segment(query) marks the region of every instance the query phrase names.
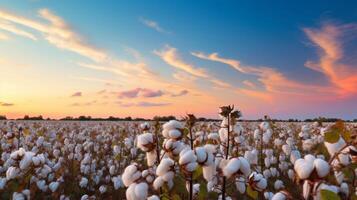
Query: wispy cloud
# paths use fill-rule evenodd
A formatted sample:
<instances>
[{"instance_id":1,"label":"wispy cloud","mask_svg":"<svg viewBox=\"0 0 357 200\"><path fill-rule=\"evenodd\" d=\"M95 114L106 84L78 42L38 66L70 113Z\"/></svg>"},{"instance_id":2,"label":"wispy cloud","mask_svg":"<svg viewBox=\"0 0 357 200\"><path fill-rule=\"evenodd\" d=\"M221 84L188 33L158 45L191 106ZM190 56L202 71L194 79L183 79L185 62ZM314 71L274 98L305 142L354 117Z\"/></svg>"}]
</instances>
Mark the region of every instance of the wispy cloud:
<instances>
[{"instance_id":1,"label":"wispy cloud","mask_svg":"<svg viewBox=\"0 0 357 200\"><path fill-rule=\"evenodd\" d=\"M5 40L9 40L10 38L11 37L6 34L1 32L0 33L0 40L5 41Z\"/></svg>"},{"instance_id":2,"label":"wispy cloud","mask_svg":"<svg viewBox=\"0 0 357 200\"><path fill-rule=\"evenodd\" d=\"M187 90L184 90L180 91L180 92L176 94L173 94L170 96L174 97L178 97L183 96L188 94L190 92Z\"/></svg>"},{"instance_id":3,"label":"wispy cloud","mask_svg":"<svg viewBox=\"0 0 357 200\"><path fill-rule=\"evenodd\" d=\"M157 31L157 32L164 33L170 33L170 32L164 29L160 26L158 22L148 19L141 17L140 16L139 21L142 23L146 26Z\"/></svg>"},{"instance_id":4,"label":"wispy cloud","mask_svg":"<svg viewBox=\"0 0 357 200\"><path fill-rule=\"evenodd\" d=\"M37 39L33 34L18 28L12 24L9 23L9 22L2 20L0 20L0 29L7 31L14 34L28 38L32 40L37 40Z\"/></svg>"},{"instance_id":5,"label":"wispy cloud","mask_svg":"<svg viewBox=\"0 0 357 200\"><path fill-rule=\"evenodd\" d=\"M344 36L356 38L357 30L357 24L351 24L337 25L325 23L320 29L312 28L305 28L303 29L306 34L311 41L318 47L319 51L319 60L316 62L308 60L305 64L305 66L313 70L323 73L330 81L333 84L337 87L337 93L343 96L352 94L357 93L357 63L352 64L346 64L342 63L342 59L343 59L345 55L343 47Z\"/></svg>"},{"instance_id":6,"label":"wispy cloud","mask_svg":"<svg viewBox=\"0 0 357 200\"><path fill-rule=\"evenodd\" d=\"M15 104L11 103L0 102L0 106L6 107L15 106L13 105Z\"/></svg>"},{"instance_id":7,"label":"wispy cloud","mask_svg":"<svg viewBox=\"0 0 357 200\"><path fill-rule=\"evenodd\" d=\"M118 104L122 107L159 107L171 105L171 103L164 103L160 102L162 103L147 102L143 101L144 102L132 103L126 103L118 102Z\"/></svg>"},{"instance_id":8,"label":"wispy cloud","mask_svg":"<svg viewBox=\"0 0 357 200\"><path fill-rule=\"evenodd\" d=\"M135 98L139 97L148 98L159 97L165 95L163 94L165 93L160 90L153 90L145 88L135 88L135 89L123 91L119 93L119 98Z\"/></svg>"},{"instance_id":9,"label":"wispy cloud","mask_svg":"<svg viewBox=\"0 0 357 200\"><path fill-rule=\"evenodd\" d=\"M91 106L97 104L97 101L96 100L92 100L94 101L84 102L83 103L77 102L70 104L70 106L76 107L87 106Z\"/></svg>"},{"instance_id":10,"label":"wispy cloud","mask_svg":"<svg viewBox=\"0 0 357 200\"><path fill-rule=\"evenodd\" d=\"M205 79L209 81L218 87L223 87L225 88L230 87L230 84L216 78L208 73L204 68L200 68L186 62L180 57L177 51L177 49L172 47L168 45L166 45L162 50L158 51L154 51L155 54L159 56L162 60L171 66L172 66L189 74L196 77ZM179 77L177 73L175 73L174 76L177 79L184 79L188 77L189 76L183 77L182 74Z\"/></svg>"},{"instance_id":11,"label":"wispy cloud","mask_svg":"<svg viewBox=\"0 0 357 200\"><path fill-rule=\"evenodd\" d=\"M82 96L82 92L76 92L72 94L71 97L81 97Z\"/></svg>"}]
</instances>

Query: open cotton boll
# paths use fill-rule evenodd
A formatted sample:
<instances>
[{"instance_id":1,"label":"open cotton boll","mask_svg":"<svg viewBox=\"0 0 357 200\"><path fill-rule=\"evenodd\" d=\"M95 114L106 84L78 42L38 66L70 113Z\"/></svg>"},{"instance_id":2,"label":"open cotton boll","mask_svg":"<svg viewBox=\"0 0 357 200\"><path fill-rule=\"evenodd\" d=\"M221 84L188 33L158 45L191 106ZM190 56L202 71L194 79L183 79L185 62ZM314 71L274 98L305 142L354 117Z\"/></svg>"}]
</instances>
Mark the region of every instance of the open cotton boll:
<instances>
[{"instance_id":1,"label":"open cotton boll","mask_svg":"<svg viewBox=\"0 0 357 200\"><path fill-rule=\"evenodd\" d=\"M156 174L159 176L161 176L168 172L173 165L174 165L174 161L172 159L168 158L163 158L158 166L156 170Z\"/></svg>"},{"instance_id":2,"label":"open cotton boll","mask_svg":"<svg viewBox=\"0 0 357 200\"><path fill-rule=\"evenodd\" d=\"M271 200L274 195L272 192L264 192L264 196L266 200Z\"/></svg>"},{"instance_id":3,"label":"open cotton boll","mask_svg":"<svg viewBox=\"0 0 357 200\"><path fill-rule=\"evenodd\" d=\"M137 184L135 182L131 184L130 184L126 191L126 199L128 200L139 200L137 199L136 199L135 190L135 188Z\"/></svg>"},{"instance_id":4,"label":"open cotton boll","mask_svg":"<svg viewBox=\"0 0 357 200\"><path fill-rule=\"evenodd\" d=\"M184 128L183 124L176 120L170 120L170 121L164 124L163 125L163 129L166 130L178 129L182 129Z\"/></svg>"},{"instance_id":5,"label":"open cotton boll","mask_svg":"<svg viewBox=\"0 0 357 200\"><path fill-rule=\"evenodd\" d=\"M152 144L154 141L154 136L150 133L146 133L139 135L137 138L137 147L144 151L151 151L154 144Z\"/></svg>"},{"instance_id":6,"label":"open cotton boll","mask_svg":"<svg viewBox=\"0 0 357 200\"><path fill-rule=\"evenodd\" d=\"M258 151L257 153L256 149L255 149L251 151L246 151L244 155L244 158L248 160L250 164L254 164L253 165L258 163Z\"/></svg>"},{"instance_id":7,"label":"open cotton boll","mask_svg":"<svg viewBox=\"0 0 357 200\"><path fill-rule=\"evenodd\" d=\"M279 192L275 194L274 195L271 199L272 200L286 200L286 198L285 194L281 193L283 192Z\"/></svg>"},{"instance_id":8,"label":"open cotton boll","mask_svg":"<svg viewBox=\"0 0 357 200\"><path fill-rule=\"evenodd\" d=\"M301 158L296 161L294 165L294 169L300 179L307 179L313 171L314 167L313 161L309 162L306 160Z\"/></svg>"},{"instance_id":9,"label":"open cotton boll","mask_svg":"<svg viewBox=\"0 0 357 200\"><path fill-rule=\"evenodd\" d=\"M160 198L158 196L154 195L151 196L146 199L149 200L160 200Z\"/></svg>"},{"instance_id":10,"label":"open cotton boll","mask_svg":"<svg viewBox=\"0 0 357 200\"><path fill-rule=\"evenodd\" d=\"M324 142L324 144L326 147L330 155L331 156L332 156L338 152L345 146L346 146L346 142L345 141L341 136L338 141L336 143L332 143Z\"/></svg>"},{"instance_id":11,"label":"open cotton boll","mask_svg":"<svg viewBox=\"0 0 357 200\"><path fill-rule=\"evenodd\" d=\"M180 131L176 129L172 129L174 130L169 130L168 132L168 136L173 139L177 139L181 137L182 135L181 131Z\"/></svg>"},{"instance_id":12,"label":"open cotton boll","mask_svg":"<svg viewBox=\"0 0 357 200\"><path fill-rule=\"evenodd\" d=\"M23 170L27 169L30 166L32 162L32 158L34 155L34 153L32 152L25 152L25 153L21 160L19 164L20 169Z\"/></svg>"},{"instance_id":13,"label":"open cotton boll","mask_svg":"<svg viewBox=\"0 0 357 200\"><path fill-rule=\"evenodd\" d=\"M55 192L59 186L59 182L51 182L49 185L50 190L53 192Z\"/></svg>"},{"instance_id":14,"label":"open cotton boll","mask_svg":"<svg viewBox=\"0 0 357 200\"><path fill-rule=\"evenodd\" d=\"M143 182L140 183L135 186L135 195L137 199L138 200L146 200L146 199L148 195L148 189L149 187L147 183Z\"/></svg>"},{"instance_id":15,"label":"open cotton boll","mask_svg":"<svg viewBox=\"0 0 357 200\"><path fill-rule=\"evenodd\" d=\"M211 164L207 166L203 166L202 168L203 176L206 181L210 181L214 176L216 173L216 165L212 162Z\"/></svg>"},{"instance_id":16,"label":"open cotton boll","mask_svg":"<svg viewBox=\"0 0 357 200\"><path fill-rule=\"evenodd\" d=\"M117 190L123 186L122 180L120 176L116 176L118 177L113 177L112 180L114 187L115 190Z\"/></svg>"},{"instance_id":17,"label":"open cotton boll","mask_svg":"<svg viewBox=\"0 0 357 200\"><path fill-rule=\"evenodd\" d=\"M294 178L294 173L295 175L294 170L290 169L288 171L288 175L289 179L293 180Z\"/></svg>"},{"instance_id":18,"label":"open cotton boll","mask_svg":"<svg viewBox=\"0 0 357 200\"><path fill-rule=\"evenodd\" d=\"M241 177L240 177L238 178L237 178L235 183L236 185L237 190L242 194L244 194L246 190L246 186L245 179Z\"/></svg>"},{"instance_id":19,"label":"open cotton boll","mask_svg":"<svg viewBox=\"0 0 357 200\"><path fill-rule=\"evenodd\" d=\"M274 183L274 188L275 190L279 190L283 188L284 188L284 184L283 181L279 180L276 180Z\"/></svg>"},{"instance_id":20,"label":"open cotton boll","mask_svg":"<svg viewBox=\"0 0 357 200\"><path fill-rule=\"evenodd\" d=\"M125 186L127 187L132 183L141 177L141 173L142 172L138 171L136 164L132 164L127 167L126 167L122 176L122 179Z\"/></svg>"},{"instance_id":21,"label":"open cotton boll","mask_svg":"<svg viewBox=\"0 0 357 200\"><path fill-rule=\"evenodd\" d=\"M208 156L208 155L205 148L203 147L199 147L195 148L195 153L197 158L197 162L200 163L201 163L205 162Z\"/></svg>"},{"instance_id":22,"label":"open cotton boll","mask_svg":"<svg viewBox=\"0 0 357 200\"><path fill-rule=\"evenodd\" d=\"M84 177L82 177L80 182L79 185L81 188L85 188L86 187L88 183L88 179Z\"/></svg>"},{"instance_id":23,"label":"open cotton boll","mask_svg":"<svg viewBox=\"0 0 357 200\"><path fill-rule=\"evenodd\" d=\"M4 178L0 177L0 190L4 189L5 186L7 181L6 178Z\"/></svg>"},{"instance_id":24,"label":"open cotton boll","mask_svg":"<svg viewBox=\"0 0 357 200\"><path fill-rule=\"evenodd\" d=\"M154 189L157 190L162 187L165 181L164 181L162 177L158 176L160 177L158 177L154 180L153 185Z\"/></svg>"},{"instance_id":25,"label":"open cotton boll","mask_svg":"<svg viewBox=\"0 0 357 200\"><path fill-rule=\"evenodd\" d=\"M89 200L89 196L86 194L82 196L81 199L82 200Z\"/></svg>"},{"instance_id":26,"label":"open cotton boll","mask_svg":"<svg viewBox=\"0 0 357 200\"><path fill-rule=\"evenodd\" d=\"M291 150L290 158L290 162L293 164L295 164L296 160L300 159L301 157L301 155L299 151L297 150L293 150L292 152Z\"/></svg>"},{"instance_id":27,"label":"open cotton boll","mask_svg":"<svg viewBox=\"0 0 357 200\"><path fill-rule=\"evenodd\" d=\"M6 172L6 179L9 180L16 178L19 174L20 173L20 169L12 166L8 168Z\"/></svg>"},{"instance_id":28,"label":"open cotton boll","mask_svg":"<svg viewBox=\"0 0 357 200\"><path fill-rule=\"evenodd\" d=\"M239 170L240 166L240 164L241 164L239 159L237 158L232 158L232 160L231 158L223 169L223 174L228 178L230 177Z\"/></svg>"},{"instance_id":29,"label":"open cotton boll","mask_svg":"<svg viewBox=\"0 0 357 200\"><path fill-rule=\"evenodd\" d=\"M329 164L324 160L317 158L319 159L314 160L314 166L316 170L319 177L322 178L329 174L330 168Z\"/></svg>"},{"instance_id":30,"label":"open cotton boll","mask_svg":"<svg viewBox=\"0 0 357 200\"><path fill-rule=\"evenodd\" d=\"M44 180L40 180L36 182L37 187L42 191L45 192L47 190L48 186L46 185L46 181Z\"/></svg>"},{"instance_id":31,"label":"open cotton boll","mask_svg":"<svg viewBox=\"0 0 357 200\"><path fill-rule=\"evenodd\" d=\"M240 165L240 172L247 177L248 177L251 172L250 165L247 159L243 158L244 157L239 157Z\"/></svg>"},{"instance_id":32,"label":"open cotton boll","mask_svg":"<svg viewBox=\"0 0 357 200\"><path fill-rule=\"evenodd\" d=\"M341 192L347 196L349 195L349 187L347 183L345 182L343 182L340 186L340 192Z\"/></svg>"}]
</instances>

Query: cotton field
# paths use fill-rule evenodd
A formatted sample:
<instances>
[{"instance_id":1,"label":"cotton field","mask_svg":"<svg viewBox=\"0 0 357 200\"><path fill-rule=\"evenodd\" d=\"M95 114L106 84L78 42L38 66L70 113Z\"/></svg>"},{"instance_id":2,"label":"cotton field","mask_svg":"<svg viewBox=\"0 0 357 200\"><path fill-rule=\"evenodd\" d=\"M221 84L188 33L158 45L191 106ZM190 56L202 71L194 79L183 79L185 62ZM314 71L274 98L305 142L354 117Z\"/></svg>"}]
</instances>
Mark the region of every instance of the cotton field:
<instances>
[{"instance_id":1,"label":"cotton field","mask_svg":"<svg viewBox=\"0 0 357 200\"><path fill-rule=\"evenodd\" d=\"M194 115L189 114L180 121L173 120L166 122L90 122L68 121L0 121L1 160L0 165L0 199L58 199L62 200L77 199L125 199L129 200L190 199L262 199L273 200L306 199L322 200L333 199L357 199L357 159L356 138L357 124L340 122L332 123L274 122L267 118L262 122L250 122L240 121L241 113L230 106L223 106L219 112L220 122L199 122Z\"/></svg>"}]
</instances>

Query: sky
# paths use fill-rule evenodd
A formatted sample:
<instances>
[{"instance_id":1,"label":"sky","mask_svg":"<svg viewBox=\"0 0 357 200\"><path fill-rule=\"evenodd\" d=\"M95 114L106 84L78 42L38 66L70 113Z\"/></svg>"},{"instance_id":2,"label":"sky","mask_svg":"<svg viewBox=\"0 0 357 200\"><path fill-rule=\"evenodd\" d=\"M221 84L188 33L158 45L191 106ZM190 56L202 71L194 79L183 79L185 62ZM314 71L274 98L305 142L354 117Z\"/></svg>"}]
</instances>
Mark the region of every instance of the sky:
<instances>
[{"instance_id":1,"label":"sky","mask_svg":"<svg viewBox=\"0 0 357 200\"><path fill-rule=\"evenodd\" d=\"M5 115L9 118L17 118L25 115L58 118L69 116L89 115L93 117L126 116L150 118L156 115L173 115L180 117L192 112L198 116L217 118L219 106L231 104L241 110L245 119L256 119L268 115L274 118L296 118L301 119L321 116L348 119L357 119L357 1L273 1L250 1L206 0L188 1L182 0L162 1L156 0L150 1L90 0L84 1L62 0L0 0L0 115Z\"/></svg>"}]
</instances>

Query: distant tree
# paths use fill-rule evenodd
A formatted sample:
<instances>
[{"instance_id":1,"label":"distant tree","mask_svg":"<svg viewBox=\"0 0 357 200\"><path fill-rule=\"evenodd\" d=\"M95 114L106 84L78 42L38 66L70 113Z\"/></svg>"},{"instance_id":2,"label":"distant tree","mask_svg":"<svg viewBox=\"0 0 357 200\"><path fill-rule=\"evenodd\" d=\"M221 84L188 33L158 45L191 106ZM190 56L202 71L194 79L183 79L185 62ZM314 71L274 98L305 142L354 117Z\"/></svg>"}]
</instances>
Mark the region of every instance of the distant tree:
<instances>
[{"instance_id":1,"label":"distant tree","mask_svg":"<svg viewBox=\"0 0 357 200\"><path fill-rule=\"evenodd\" d=\"M7 119L5 115L0 115L0 120L6 120Z\"/></svg>"}]
</instances>

